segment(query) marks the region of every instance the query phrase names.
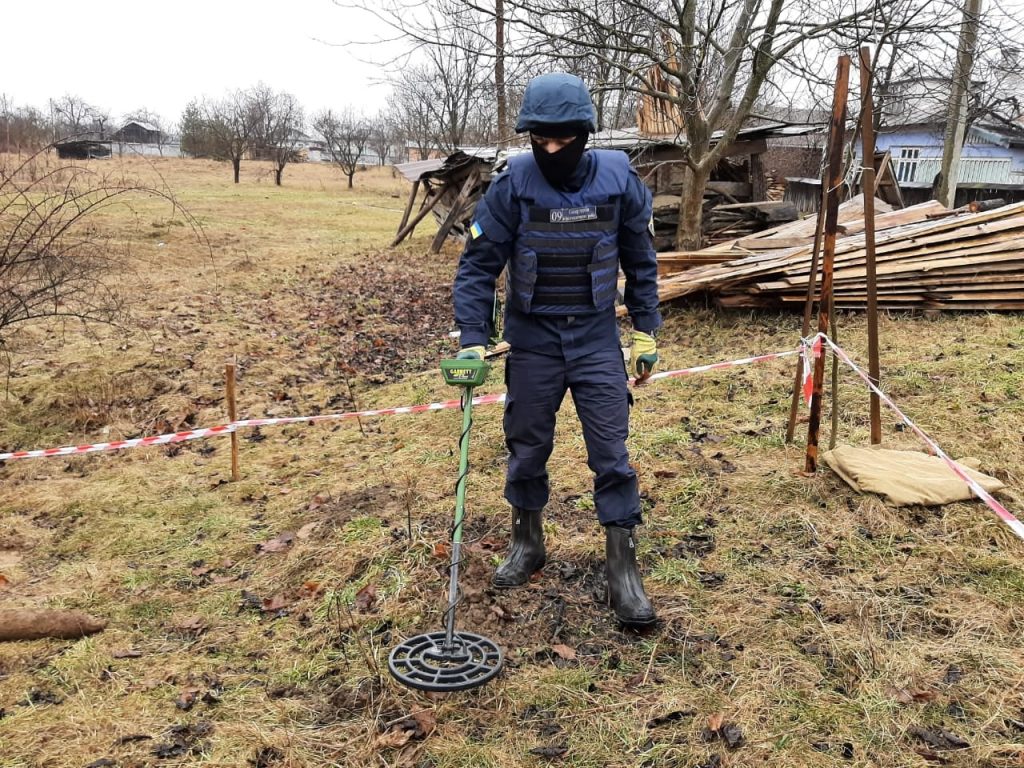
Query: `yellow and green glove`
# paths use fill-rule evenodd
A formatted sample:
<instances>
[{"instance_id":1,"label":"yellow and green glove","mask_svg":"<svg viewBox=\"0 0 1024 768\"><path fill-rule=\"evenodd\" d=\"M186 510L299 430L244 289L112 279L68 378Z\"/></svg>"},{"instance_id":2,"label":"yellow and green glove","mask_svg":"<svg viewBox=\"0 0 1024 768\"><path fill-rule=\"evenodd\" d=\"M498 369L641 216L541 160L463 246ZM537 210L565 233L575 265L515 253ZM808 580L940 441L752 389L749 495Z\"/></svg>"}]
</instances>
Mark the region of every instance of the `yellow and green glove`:
<instances>
[{"instance_id":1,"label":"yellow and green glove","mask_svg":"<svg viewBox=\"0 0 1024 768\"><path fill-rule=\"evenodd\" d=\"M630 354L630 373L635 375L637 384L642 383L650 376L659 358L656 341L653 335L635 329L632 333L632 342Z\"/></svg>"},{"instance_id":2,"label":"yellow and green glove","mask_svg":"<svg viewBox=\"0 0 1024 768\"><path fill-rule=\"evenodd\" d=\"M461 349L457 355L457 359L479 359L483 360L485 358L486 348L480 344L476 346L471 346Z\"/></svg>"}]
</instances>

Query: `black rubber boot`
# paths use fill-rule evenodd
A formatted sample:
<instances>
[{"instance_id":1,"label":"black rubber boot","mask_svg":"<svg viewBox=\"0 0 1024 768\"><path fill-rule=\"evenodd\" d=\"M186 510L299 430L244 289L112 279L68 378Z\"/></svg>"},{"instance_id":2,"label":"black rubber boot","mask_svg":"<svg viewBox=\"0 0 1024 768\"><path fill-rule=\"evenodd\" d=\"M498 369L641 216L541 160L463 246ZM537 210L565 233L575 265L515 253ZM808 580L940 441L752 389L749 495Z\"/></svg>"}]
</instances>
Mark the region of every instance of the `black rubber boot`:
<instances>
[{"instance_id":1,"label":"black rubber boot","mask_svg":"<svg viewBox=\"0 0 1024 768\"><path fill-rule=\"evenodd\" d=\"M531 575L545 566L546 558L542 525L542 510L530 510L513 508L512 537L509 550L505 560L497 569L491 582L495 587L506 588L521 586L527 583Z\"/></svg>"},{"instance_id":2,"label":"black rubber boot","mask_svg":"<svg viewBox=\"0 0 1024 768\"><path fill-rule=\"evenodd\" d=\"M608 588L608 598L612 609L618 621L627 626L645 626L654 623L657 619L653 606L645 594L635 555L635 545L632 529L609 525L605 527L606 537L606 573Z\"/></svg>"}]
</instances>

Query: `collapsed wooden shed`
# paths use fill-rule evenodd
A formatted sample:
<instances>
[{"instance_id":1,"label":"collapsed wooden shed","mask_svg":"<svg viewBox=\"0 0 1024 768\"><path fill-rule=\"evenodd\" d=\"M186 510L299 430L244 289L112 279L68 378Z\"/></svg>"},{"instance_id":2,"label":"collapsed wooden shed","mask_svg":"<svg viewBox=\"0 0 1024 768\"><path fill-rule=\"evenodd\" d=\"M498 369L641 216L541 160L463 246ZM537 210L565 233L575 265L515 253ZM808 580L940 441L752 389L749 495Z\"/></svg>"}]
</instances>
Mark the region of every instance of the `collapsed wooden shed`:
<instances>
[{"instance_id":1,"label":"collapsed wooden shed","mask_svg":"<svg viewBox=\"0 0 1024 768\"><path fill-rule=\"evenodd\" d=\"M395 169L413 184L412 189L392 246L397 245L412 234L418 224L429 214L433 214L439 227L431 245L431 252L438 252L447 237L451 236L461 241L465 241L476 203L485 191L491 180L498 150L457 151L445 158L422 160L396 165ZM421 187L424 192L420 200Z\"/></svg>"}]
</instances>

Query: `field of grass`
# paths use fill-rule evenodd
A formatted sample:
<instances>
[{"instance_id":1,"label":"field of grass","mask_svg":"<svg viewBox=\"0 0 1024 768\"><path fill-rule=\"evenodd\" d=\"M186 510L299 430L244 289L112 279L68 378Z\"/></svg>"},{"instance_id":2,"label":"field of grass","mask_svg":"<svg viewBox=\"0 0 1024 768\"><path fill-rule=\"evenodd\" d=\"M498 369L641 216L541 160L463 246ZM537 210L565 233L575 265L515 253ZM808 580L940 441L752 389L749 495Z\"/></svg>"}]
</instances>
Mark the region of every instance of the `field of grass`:
<instances>
[{"instance_id":1,"label":"field of grass","mask_svg":"<svg viewBox=\"0 0 1024 768\"><path fill-rule=\"evenodd\" d=\"M552 465L552 502L546 514L550 564L526 589L500 593L488 585L508 535L500 407L476 410L459 625L497 640L507 657L501 678L477 691L431 697L396 685L386 673L387 652L403 638L441 627L460 415L455 411L249 431L241 436L242 481L230 483L228 438L96 455L10 462L0 472L0 607L77 608L107 620L107 629L87 639L0 643L0 767L116 766L504 768L523 765L604 766L1022 766L1024 756L1024 545L979 502L902 510L854 493L829 472L804 478L802 444L784 444L792 360L655 383L636 392L630 443L647 509L639 540L648 589L663 621L647 635L621 632L603 605L603 540L594 517L584 446L570 400L563 407ZM145 200L103 214L96 225L132 241L133 260L117 278L130 300L131 318L118 328L37 323L10 342L10 371L0 409L0 450L93 442L224 422L224 363L237 358L240 416L303 415L449 399L435 364L451 347L450 287L458 248L427 254L432 225L397 250L388 248L409 188L384 168L358 174L354 191L328 167L289 166L282 189L273 186L268 167L244 163L242 184L232 185L228 166L198 161L127 162L131 175L162 180L203 226L203 238L160 202ZM974 456L1009 487L1001 498L1017 514L1024 512L1024 328L1020 314L882 317L884 387L953 457ZM663 364L675 368L794 347L798 316L666 307ZM843 372L839 441L867 444L867 397L857 379ZM852 313L839 318L840 340L856 359L865 360L865 318ZM918 447L887 413L883 440L888 447ZM502 391L500 361L484 391Z\"/></svg>"}]
</instances>

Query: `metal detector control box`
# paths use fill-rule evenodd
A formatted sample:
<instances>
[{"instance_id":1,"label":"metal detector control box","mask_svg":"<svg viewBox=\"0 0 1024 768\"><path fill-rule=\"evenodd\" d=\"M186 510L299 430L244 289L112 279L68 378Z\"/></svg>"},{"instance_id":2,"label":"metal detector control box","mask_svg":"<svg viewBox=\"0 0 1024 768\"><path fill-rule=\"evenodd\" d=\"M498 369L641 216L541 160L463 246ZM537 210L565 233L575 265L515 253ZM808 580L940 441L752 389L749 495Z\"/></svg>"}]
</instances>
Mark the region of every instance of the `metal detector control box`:
<instances>
[{"instance_id":1,"label":"metal detector control box","mask_svg":"<svg viewBox=\"0 0 1024 768\"><path fill-rule=\"evenodd\" d=\"M441 371L445 381L449 385L465 387L474 387L482 385L485 381L491 364L483 360L470 358L462 359L445 359L440 362Z\"/></svg>"}]
</instances>

